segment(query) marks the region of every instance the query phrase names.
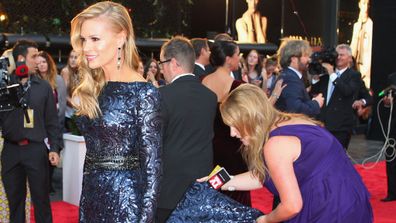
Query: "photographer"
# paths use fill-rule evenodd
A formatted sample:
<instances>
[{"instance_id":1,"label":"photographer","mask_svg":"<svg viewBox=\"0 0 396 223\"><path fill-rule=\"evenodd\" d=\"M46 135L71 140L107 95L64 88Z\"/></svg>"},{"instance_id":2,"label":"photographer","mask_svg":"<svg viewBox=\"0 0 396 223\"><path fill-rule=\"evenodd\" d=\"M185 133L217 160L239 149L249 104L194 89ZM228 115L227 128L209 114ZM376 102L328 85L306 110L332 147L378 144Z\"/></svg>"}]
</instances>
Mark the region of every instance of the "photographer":
<instances>
[{"instance_id":1,"label":"photographer","mask_svg":"<svg viewBox=\"0 0 396 223\"><path fill-rule=\"evenodd\" d=\"M48 181L48 158L52 165L57 165L59 158L58 152L61 145L57 136L59 131L57 114L54 99L50 85L45 81L34 75L38 51L36 43L25 40L20 40L13 46L13 56L16 60L17 70L26 64L27 72L16 72L10 75L10 85L18 83L22 86L18 90L18 101L16 106L12 109L0 112L0 125L2 129L2 134L4 138L4 147L1 158L2 168L2 177L9 204L11 222L25 222L25 216L26 178L28 181L33 203L36 221L45 223L52 222L52 218L49 200ZM8 99L11 101L15 98L6 94L2 96L2 102ZM48 137L50 145L50 151L48 154L44 139Z\"/></svg>"},{"instance_id":2,"label":"photographer","mask_svg":"<svg viewBox=\"0 0 396 223\"><path fill-rule=\"evenodd\" d=\"M328 75L322 75L317 83L313 84L311 93L316 94L322 93L325 99L325 103L320 112L319 118L325 125L326 129L332 133L339 141L345 149L347 149L350 141L352 130L356 122L355 119L354 110L352 107L353 101L359 90L361 81L361 74L349 67L352 61L352 55L350 47L344 43L336 47L336 51L338 55L335 63L335 67L326 61L321 64L326 68L326 70Z\"/></svg>"},{"instance_id":3,"label":"photographer","mask_svg":"<svg viewBox=\"0 0 396 223\"><path fill-rule=\"evenodd\" d=\"M386 93L385 94L384 101L384 105L385 109L383 114L381 114L381 117L392 117L389 136L389 141L387 145L386 154L386 161L387 187L387 196L380 200L383 202L396 201L396 159L395 155L396 151L395 145L396 133L396 123L395 119L396 115L395 103L396 89L393 88ZM388 76L388 82L392 86L396 86L396 73L393 73ZM389 113L392 112L392 114Z\"/></svg>"}]
</instances>

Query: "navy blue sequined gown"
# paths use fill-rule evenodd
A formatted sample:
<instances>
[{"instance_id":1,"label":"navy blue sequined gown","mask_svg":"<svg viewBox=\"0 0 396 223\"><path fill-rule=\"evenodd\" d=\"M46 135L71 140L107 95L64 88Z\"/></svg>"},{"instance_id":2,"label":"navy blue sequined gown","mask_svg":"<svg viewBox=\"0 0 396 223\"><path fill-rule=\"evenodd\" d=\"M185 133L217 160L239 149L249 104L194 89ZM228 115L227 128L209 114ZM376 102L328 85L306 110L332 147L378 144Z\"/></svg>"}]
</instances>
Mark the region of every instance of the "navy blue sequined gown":
<instances>
[{"instance_id":1,"label":"navy blue sequined gown","mask_svg":"<svg viewBox=\"0 0 396 223\"><path fill-rule=\"evenodd\" d=\"M194 182L185 194L167 221L167 223L221 223L255 223L257 218L264 214L258 210L242 204L234 200L222 193L211 188L207 182L200 183Z\"/></svg>"},{"instance_id":2,"label":"navy blue sequined gown","mask_svg":"<svg viewBox=\"0 0 396 223\"><path fill-rule=\"evenodd\" d=\"M158 195L160 171L161 134L160 103L159 91L149 83L143 82L108 82L103 88L98 100L102 114L99 118L91 119L84 117L78 117L77 124L85 138L87 150L84 166L83 183L80 204L80 222L153 222Z\"/></svg>"}]
</instances>

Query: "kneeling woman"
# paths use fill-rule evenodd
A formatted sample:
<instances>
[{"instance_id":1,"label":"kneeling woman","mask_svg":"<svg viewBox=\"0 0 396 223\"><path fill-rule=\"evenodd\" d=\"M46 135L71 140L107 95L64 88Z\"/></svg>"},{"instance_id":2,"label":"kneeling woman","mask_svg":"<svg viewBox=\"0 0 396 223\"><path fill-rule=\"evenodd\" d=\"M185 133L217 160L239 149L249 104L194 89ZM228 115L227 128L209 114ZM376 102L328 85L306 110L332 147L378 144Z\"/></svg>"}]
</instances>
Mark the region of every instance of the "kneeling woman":
<instances>
[{"instance_id":1,"label":"kneeling woman","mask_svg":"<svg viewBox=\"0 0 396 223\"><path fill-rule=\"evenodd\" d=\"M263 183L274 195L279 195L281 201L277 208L268 214L258 218L257 222L372 222L373 218L372 209L369 202L369 194L359 175L350 161L341 145L328 131L321 127L319 123L303 115L282 113L276 110L259 87L251 85L241 85L233 91L223 102L220 109L224 122L231 127L231 136L239 138L244 145L242 152L249 166L250 171L236 176L221 188L225 190L250 190L261 188Z\"/></svg>"}]
</instances>

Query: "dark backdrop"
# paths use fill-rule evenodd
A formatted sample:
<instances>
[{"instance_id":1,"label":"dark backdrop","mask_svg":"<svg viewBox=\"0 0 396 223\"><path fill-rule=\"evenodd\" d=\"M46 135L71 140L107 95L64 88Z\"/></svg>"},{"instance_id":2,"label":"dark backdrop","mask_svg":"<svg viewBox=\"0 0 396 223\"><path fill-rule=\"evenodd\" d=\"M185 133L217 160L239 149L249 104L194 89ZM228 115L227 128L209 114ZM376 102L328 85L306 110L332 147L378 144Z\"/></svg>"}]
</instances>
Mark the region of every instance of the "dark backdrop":
<instances>
[{"instance_id":1,"label":"dark backdrop","mask_svg":"<svg viewBox=\"0 0 396 223\"><path fill-rule=\"evenodd\" d=\"M388 75L396 71L396 46L395 42L396 38L396 1L392 0L373 0L371 3L371 12L373 23L372 65L371 80L371 87L374 92L374 100L375 102L373 108L374 115L373 116L373 120L369 134L369 138L372 139L382 140L383 138L379 125L376 108L380 99L382 99L377 95L381 90L388 86L387 79ZM382 111L383 107L381 103L380 108Z\"/></svg>"},{"instance_id":2,"label":"dark backdrop","mask_svg":"<svg viewBox=\"0 0 396 223\"><path fill-rule=\"evenodd\" d=\"M308 36L318 36L322 37L330 35L328 23L329 5L331 1L323 0L284 0L284 8L285 12L284 21L284 36ZM194 2L192 9L191 36L212 38L211 33L222 32L226 31L225 24L225 9L226 5L225 0L200 0ZM282 0L261 0L258 7L263 16L266 16L268 21L267 30L267 38L269 42L274 43L278 45L281 37L281 22ZM248 8L245 0L229 0L229 29L236 38L235 23L236 19L242 16L243 12ZM301 19L301 24L297 15L292 12L296 11ZM307 33L305 33L302 24L304 24Z\"/></svg>"}]
</instances>

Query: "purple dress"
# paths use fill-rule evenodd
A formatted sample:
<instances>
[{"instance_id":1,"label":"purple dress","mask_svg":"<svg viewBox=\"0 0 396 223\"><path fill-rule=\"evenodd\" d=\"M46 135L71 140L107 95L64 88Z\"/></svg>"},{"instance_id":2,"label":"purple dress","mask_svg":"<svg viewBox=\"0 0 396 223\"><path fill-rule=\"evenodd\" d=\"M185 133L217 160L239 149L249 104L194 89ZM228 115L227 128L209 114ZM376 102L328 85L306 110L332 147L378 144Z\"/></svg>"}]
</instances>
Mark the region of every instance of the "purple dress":
<instances>
[{"instance_id":1,"label":"purple dress","mask_svg":"<svg viewBox=\"0 0 396 223\"><path fill-rule=\"evenodd\" d=\"M294 169L301 193L303 201L303 207L300 213L287 222L357 222L361 223L368 222L373 222L373 215L371 206L369 202L369 194L359 175L350 161L341 145L328 131L321 127L311 125L300 124L296 125L289 125L280 127L274 130L270 133L270 137L277 136L296 136L301 142L301 153L299 157L293 164ZM275 195L279 195L271 179L267 178L264 185Z\"/></svg>"}]
</instances>

